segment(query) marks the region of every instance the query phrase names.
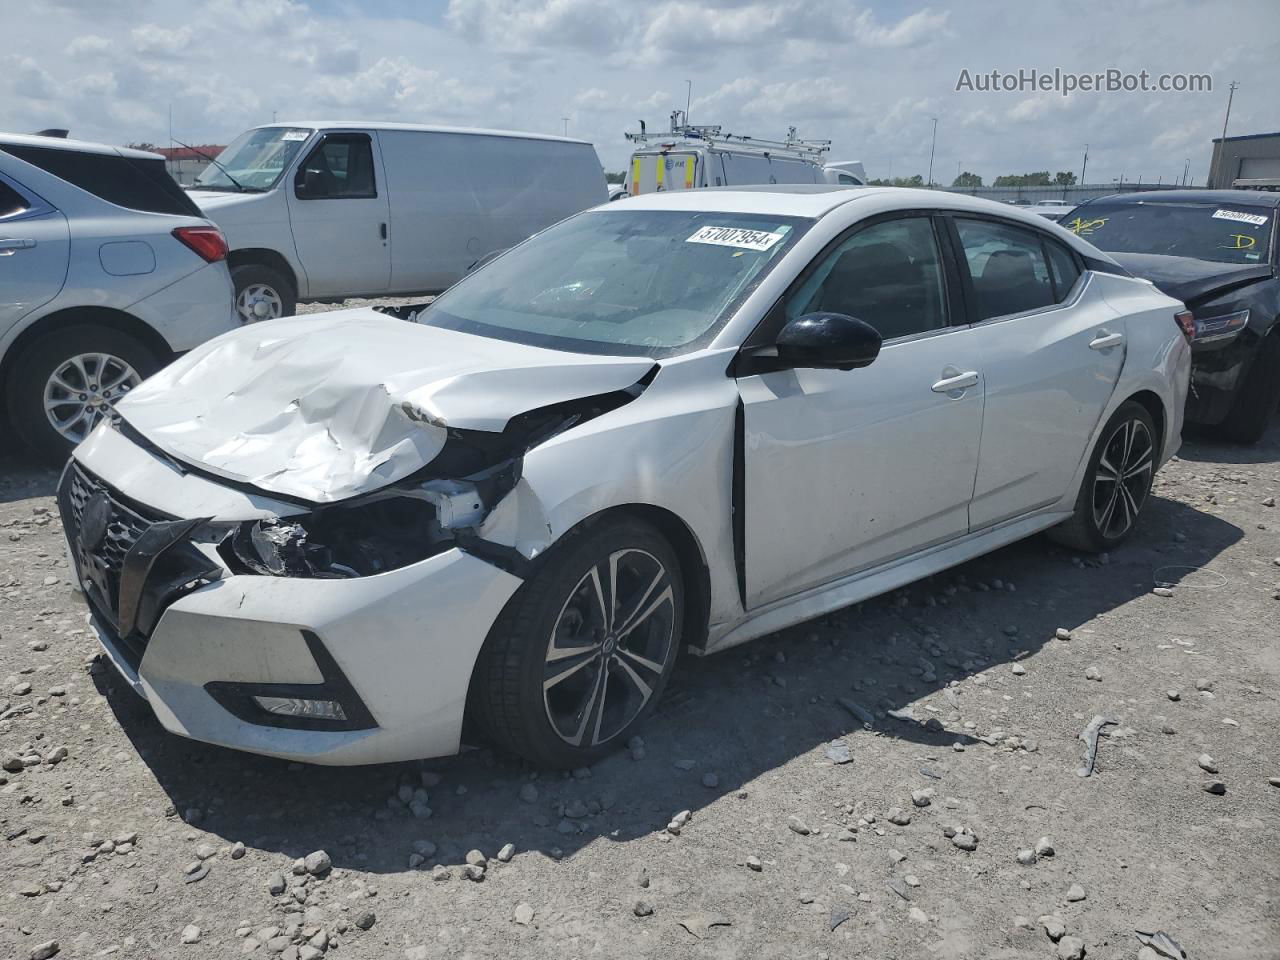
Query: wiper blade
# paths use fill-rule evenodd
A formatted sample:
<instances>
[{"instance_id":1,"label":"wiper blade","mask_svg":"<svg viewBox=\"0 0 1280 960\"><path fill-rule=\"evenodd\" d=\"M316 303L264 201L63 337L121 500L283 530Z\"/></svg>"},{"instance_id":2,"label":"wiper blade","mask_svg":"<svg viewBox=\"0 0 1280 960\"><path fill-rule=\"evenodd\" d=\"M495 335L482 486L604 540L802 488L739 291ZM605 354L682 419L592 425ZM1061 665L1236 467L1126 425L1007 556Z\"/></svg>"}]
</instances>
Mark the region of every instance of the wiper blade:
<instances>
[{"instance_id":1,"label":"wiper blade","mask_svg":"<svg viewBox=\"0 0 1280 960\"><path fill-rule=\"evenodd\" d=\"M229 181L233 184L235 189L239 192L249 192L246 187L237 181L227 169L215 158L193 146L184 143L175 139L174 141L183 147L191 150L217 167Z\"/></svg>"}]
</instances>

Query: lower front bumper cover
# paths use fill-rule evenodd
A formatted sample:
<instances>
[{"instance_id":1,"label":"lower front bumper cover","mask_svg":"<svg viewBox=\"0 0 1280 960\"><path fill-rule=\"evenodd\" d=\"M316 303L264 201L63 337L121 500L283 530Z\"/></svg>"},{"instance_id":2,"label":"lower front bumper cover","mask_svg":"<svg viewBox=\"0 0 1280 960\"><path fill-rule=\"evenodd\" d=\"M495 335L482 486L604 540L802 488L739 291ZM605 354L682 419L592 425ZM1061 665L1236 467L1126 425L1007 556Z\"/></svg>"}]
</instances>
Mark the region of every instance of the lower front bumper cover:
<instances>
[{"instance_id":1,"label":"lower front bumper cover","mask_svg":"<svg viewBox=\"0 0 1280 960\"><path fill-rule=\"evenodd\" d=\"M454 754L459 747L466 698L474 663L492 624L521 580L455 548L386 574L343 580L319 580L233 575L180 597L161 615L136 672L114 647L110 633L98 632L112 662L151 706L162 725L173 733L210 743L293 760L334 765L390 762ZM365 726L342 729L340 724L287 725L228 706L227 692L274 696L280 689L328 700L337 675L338 699L363 704Z\"/></svg>"}]
</instances>

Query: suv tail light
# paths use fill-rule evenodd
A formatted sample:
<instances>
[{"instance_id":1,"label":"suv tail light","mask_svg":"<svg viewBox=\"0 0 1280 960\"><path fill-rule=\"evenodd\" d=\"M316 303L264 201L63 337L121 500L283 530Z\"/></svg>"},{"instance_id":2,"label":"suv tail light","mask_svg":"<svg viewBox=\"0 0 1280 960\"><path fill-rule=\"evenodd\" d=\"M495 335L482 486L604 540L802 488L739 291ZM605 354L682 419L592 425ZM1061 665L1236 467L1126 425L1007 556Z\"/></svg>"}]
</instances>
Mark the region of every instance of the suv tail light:
<instances>
[{"instance_id":1,"label":"suv tail light","mask_svg":"<svg viewBox=\"0 0 1280 960\"><path fill-rule=\"evenodd\" d=\"M228 247L224 236L218 228L213 226L176 227L172 232L173 236L192 250L207 262L212 263L225 259L228 252Z\"/></svg>"},{"instance_id":2,"label":"suv tail light","mask_svg":"<svg viewBox=\"0 0 1280 960\"><path fill-rule=\"evenodd\" d=\"M1196 331L1196 325L1194 317L1191 310L1185 310L1175 313L1174 319L1184 335L1189 342L1194 339Z\"/></svg>"}]
</instances>

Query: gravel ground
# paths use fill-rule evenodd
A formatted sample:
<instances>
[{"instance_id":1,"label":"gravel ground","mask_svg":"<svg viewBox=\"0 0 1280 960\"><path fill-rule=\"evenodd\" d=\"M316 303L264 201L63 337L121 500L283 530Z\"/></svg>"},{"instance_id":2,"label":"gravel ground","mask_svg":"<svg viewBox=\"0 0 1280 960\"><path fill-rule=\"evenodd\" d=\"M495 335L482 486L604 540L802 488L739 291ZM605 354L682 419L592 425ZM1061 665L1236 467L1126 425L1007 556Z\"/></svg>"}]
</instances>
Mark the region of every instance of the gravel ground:
<instances>
[{"instance_id":1,"label":"gravel ground","mask_svg":"<svg viewBox=\"0 0 1280 960\"><path fill-rule=\"evenodd\" d=\"M205 746L168 734L98 657L68 572L52 496L56 474L0 451L0 957L360 958L529 957L1088 958L1162 958L1133 931L1168 931L1193 959L1280 957L1280 509L1280 426L1256 449L1193 441L1161 475L1137 537L1109 558L1083 559L1036 537L892 595L707 659L686 658L641 742L575 775L543 775L482 746L453 759L368 768L311 768ZM1082 777L1083 731L1094 716L1105 717L1093 776Z\"/></svg>"}]
</instances>

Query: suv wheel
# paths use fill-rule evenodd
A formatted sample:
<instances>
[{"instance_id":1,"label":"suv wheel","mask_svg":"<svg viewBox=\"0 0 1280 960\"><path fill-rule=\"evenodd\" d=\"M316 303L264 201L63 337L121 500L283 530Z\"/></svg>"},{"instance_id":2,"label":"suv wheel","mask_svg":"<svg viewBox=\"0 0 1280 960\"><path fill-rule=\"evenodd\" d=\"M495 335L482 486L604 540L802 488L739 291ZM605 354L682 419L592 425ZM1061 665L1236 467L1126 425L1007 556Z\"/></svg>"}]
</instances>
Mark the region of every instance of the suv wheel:
<instances>
[{"instance_id":1,"label":"suv wheel","mask_svg":"<svg viewBox=\"0 0 1280 960\"><path fill-rule=\"evenodd\" d=\"M139 340L121 331L105 327L84 325L64 328L38 339L16 356L6 394L15 430L30 447L47 459L61 461L99 422L110 417L114 403L162 366L152 351Z\"/></svg>"},{"instance_id":2,"label":"suv wheel","mask_svg":"<svg viewBox=\"0 0 1280 960\"><path fill-rule=\"evenodd\" d=\"M231 268L231 274L234 286L236 311L242 323L247 323L293 315L296 309L296 294L290 281L275 269L259 264L245 264Z\"/></svg>"}]
</instances>

